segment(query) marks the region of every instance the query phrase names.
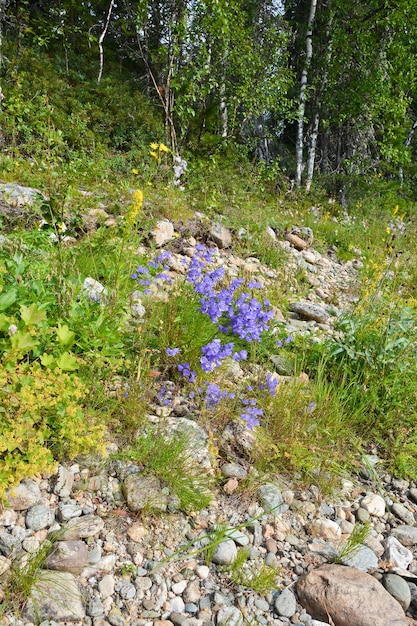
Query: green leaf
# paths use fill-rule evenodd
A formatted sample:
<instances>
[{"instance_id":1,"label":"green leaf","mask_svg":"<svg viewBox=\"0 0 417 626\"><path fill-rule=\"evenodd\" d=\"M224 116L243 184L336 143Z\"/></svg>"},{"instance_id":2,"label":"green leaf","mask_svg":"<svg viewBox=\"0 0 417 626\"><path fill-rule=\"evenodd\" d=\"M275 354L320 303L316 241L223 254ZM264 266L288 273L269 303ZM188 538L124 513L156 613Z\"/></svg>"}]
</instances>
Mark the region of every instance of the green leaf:
<instances>
[{"instance_id":1,"label":"green leaf","mask_svg":"<svg viewBox=\"0 0 417 626\"><path fill-rule=\"evenodd\" d=\"M75 336L74 332L69 330L68 326L66 324L64 325L58 324L58 328L57 328L56 332L59 342L63 346L68 347L73 344Z\"/></svg>"},{"instance_id":2,"label":"green leaf","mask_svg":"<svg viewBox=\"0 0 417 626\"><path fill-rule=\"evenodd\" d=\"M8 317L3 314L0 314L0 332L7 332L8 329L10 325L10 321Z\"/></svg>"},{"instance_id":3,"label":"green leaf","mask_svg":"<svg viewBox=\"0 0 417 626\"><path fill-rule=\"evenodd\" d=\"M14 290L12 290L7 292L0 295L0 312L5 310L8 308L16 301L17 297L17 292Z\"/></svg>"},{"instance_id":4,"label":"green leaf","mask_svg":"<svg viewBox=\"0 0 417 626\"><path fill-rule=\"evenodd\" d=\"M53 364L55 360L53 356L45 353L40 356L40 360L42 365L47 368L50 368L52 364Z\"/></svg>"},{"instance_id":5,"label":"green leaf","mask_svg":"<svg viewBox=\"0 0 417 626\"><path fill-rule=\"evenodd\" d=\"M46 320L46 312L40 309L35 302L28 307L24 305L20 306L22 320L24 321L26 325L37 325Z\"/></svg>"},{"instance_id":6,"label":"green leaf","mask_svg":"<svg viewBox=\"0 0 417 626\"><path fill-rule=\"evenodd\" d=\"M67 352L63 352L57 360L57 365L61 370L66 371L74 371L79 367L75 356Z\"/></svg>"},{"instance_id":7,"label":"green leaf","mask_svg":"<svg viewBox=\"0 0 417 626\"><path fill-rule=\"evenodd\" d=\"M27 352L33 349L37 346L39 342L27 331L20 330L11 336L11 344L13 349L16 350Z\"/></svg>"}]
</instances>

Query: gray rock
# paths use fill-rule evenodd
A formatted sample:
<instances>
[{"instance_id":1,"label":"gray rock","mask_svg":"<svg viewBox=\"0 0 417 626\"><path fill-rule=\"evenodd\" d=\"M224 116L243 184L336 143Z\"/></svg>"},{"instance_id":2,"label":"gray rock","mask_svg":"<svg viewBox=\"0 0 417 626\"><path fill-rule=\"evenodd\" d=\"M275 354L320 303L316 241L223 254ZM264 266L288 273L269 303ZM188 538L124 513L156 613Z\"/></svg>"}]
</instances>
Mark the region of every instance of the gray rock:
<instances>
[{"instance_id":1,"label":"gray rock","mask_svg":"<svg viewBox=\"0 0 417 626\"><path fill-rule=\"evenodd\" d=\"M118 607L113 607L108 614L107 617L108 620L112 626L127 626L127 623Z\"/></svg>"},{"instance_id":2,"label":"gray rock","mask_svg":"<svg viewBox=\"0 0 417 626\"><path fill-rule=\"evenodd\" d=\"M60 501L58 509L58 519L63 522L67 521L74 518L80 517L82 514L82 509L79 505L73 504L66 504Z\"/></svg>"},{"instance_id":3,"label":"gray rock","mask_svg":"<svg viewBox=\"0 0 417 626\"><path fill-rule=\"evenodd\" d=\"M364 509L366 508L359 507L357 511L356 512L356 517L359 522L363 524L367 523L371 520L371 516L368 510Z\"/></svg>"},{"instance_id":4,"label":"gray rock","mask_svg":"<svg viewBox=\"0 0 417 626\"><path fill-rule=\"evenodd\" d=\"M112 575L108 574L101 579L98 585L99 593L100 591L100 596L104 599L113 595L115 588L115 579Z\"/></svg>"},{"instance_id":5,"label":"gray rock","mask_svg":"<svg viewBox=\"0 0 417 626\"><path fill-rule=\"evenodd\" d=\"M26 187L13 183L2 183L0 186L0 198L6 202L11 206L18 207L25 207L23 206L31 207L40 202L44 197L40 190L34 188Z\"/></svg>"},{"instance_id":6,"label":"gray rock","mask_svg":"<svg viewBox=\"0 0 417 626\"><path fill-rule=\"evenodd\" d=\"M122 598L128 600L134 598L136 594L136 587L129 580L123 579L118 583L116 584L115 589L119 594Z\"/></svg>"},{"instance_id":7,"label":"gray rock","mask_svg":"<svg viewBox=\"0 0 417 626\"><path fill-rule=\"evenodd\" d=\"M294 302L289 304L289 310L298 314L302 319L309 320L313 320L320 323L326 323L329 317L329 313L325 309L319 305L310 302L304 301Z\"/></svg>"},{"instance_id":8,"label":"gray rock","mask_svg":"<svg viewBox=\"0 0 417 626\"><path fill-rule=\"evenodd\" d=\"M383 578L383 584L386 589L399 603L404 610L407 610L410 605L411 601L411 591L408 584L404 579L399 576L395 574L387 573Z\"/></svg>"},{"instance_id":9,"label":"gray rock","mask_svg":"<svg viewBox=\"0 0 417 626\"><path fill-rule=\"evenodd\" d=\"M25 480L17 486L6 492L5 498L10 508L16 511L20 511L29 509L40 502L42 498L41 492L37 483L32 480Z\"/></svg>"},{"instance_id":10,"label":"gray rock","mask_svg":"<svg viewBox=\"0 0 417 626\"><path fill-rule=\"evenodd\" d=\"M70 540L68 541L58 541L53 547L53 551L47 558L45 564L46 568L74 574L80 574L88 561L88 549L85 542L77 540Z\"/></svg>"},{"instance_id":11,"label":"gray rock","mask_svg":"<svg viewBox=\"0 0 417 626\"><path fill-rule=\"evenodd\" d=\"M385 514L386 508L386 504L384 499L378 494L369 494L363 498L360 503L361 507L369 512L369 514L377 517L381 517Z\"/></svg>"},{"instance_id":12,"label":"gray rock","mask_svg":"<svg viewBox=\"0 0 417 626\"><path fill-rule=\"evenodd\" d=\"M386 560L393 563L394 566L402 568L406 570L412 561L413 560L413 556L412 552L405 547L393 536L389 536L384 542L385 546L385 551L383 557Z\"/></svg>"},{"instance_id":13,"label":"gray rock","mask_svg":"<svg viewBox=\"0 0 417 626\"><path fill-rule=\"evenodd\" d=\"M237 548L235 542L232 540L226 540L216 546L214 553L212 557L212 562L216 564L222 565L226 565L230 564L235 560L237 553Z\"/></svg>"},{"instance_id":14,"label":"gray rock","mask_svg":"<svg viewBox=\"0 0 417 626\"><path fill-rule=\"evenodd\" d=\"M244 622L243 616L240 610L236 607L231 606L229 607L225 607L220 609L217 614L217 621L216 619L217 626L243 626Z\"/></svg>"},{"instance_id":15,"label":"gray rock","mask_svg":"<svg viewBox=\"0 0 417 626\"><path fill-rule=\"evenodd\" d=\"M243 466L234 463L225 463L221 468L221 472L224 477L228 478L232 478L243 479L247 478L248 473Z\"/></svg>"},{"instance_id":16,"label":"gray rock","mask_svg":"<svg viewBox=\"0 0 417 626\"><path fill-rule=\"evenodd\" d=\"M289 508L283 501L282 494L279 487L272 483L268 483L258 488L257 493L259 500L260 504L265 511L277 515L282 513Z\"/></svg>"},{"instance_id":17,"label":"gray rock","mask_svg":"<svg viewBox=\"0 0 417 626\"><path fill-rule=\"evenodd\" d=\"M406 524L410 526L414 525L416 521L414 516L412 512L407 509L406 507L399 503L394 503L391 508L392 513Z\"/></svg>"},{"instance_id":18,"label":"gray rock","mask_svg":"<svg viewBox=\"0 0 417 626\"><path fill-rule=\"evenodd\" d=\"M58 472L57 481L54 488L54 493L58 495L62 498L68 497L71 493L74 482L74 474L67 468L61 465L58 468Z\"/></svg>"},{"instance_id":19,"label":"gray rock","mask_svg":"<svg viewBox=\"0 0 417 626\"><path fill-rule=\"evenodd\" d=\"M14 558L19 550L20 550L21 542L18 538L3 530L0 530L0 553L6 557Z\"/></svg>"},{"instance_id":20,"label":"gray rock","mask_svg":"<svg viewBox=\"0 0 417 626\"><path fill-rule=\"evenodd\" d=\"M378 559L375 553L368 547L364 545L360 545L353 553L341 559L343 565L349 566L365 572L378 567Z\"/></svg>"},{"instance_id":21,"label":"gray rock","mask_svg":"<svg viewBox=\"0 0 417 626\"><path fill-rule=\"evenodd\" d=\"M72 574L65 572L40 571L38 576L32 588L31 596L28 601L24 610L24 616L28 621L38 622L42 620L52 619L59 622L84 620L86 616L85 609L81 593L75 578Z\"/></svg>"},{"instance_id":22,"label":"gray rock","mask_svg":"<svg viewBox=\"0 0 417 626\"><path fill-rule=\"evenodd\" d=\"M284 589L278 596L275 601L275 608L278 614L283 617L291 618L295 613L297 609L296 599L294 595L290 589Z\"/></svg>"},{"instance_id":23,"label":"gray rock","mask_svg":"<svg viewBox=\"0 0 417 626\"><path fill-rule=\"evenodd\" d=\"M104 607L102 602L97 598L91 598L88 604L87 612L89 616L94 617L100 617L104 615Z\"/></svg>"},{"instance_id":24,"label":"gray rock","mask_svg":"<svg viewBox=\"0 0 417 626\"><path fill-rule=\"evenodd\" d=\"M174 225L168 220L160 220L156 225L152 233L155 243L158 247L162 246L169 241L175 237Z\"/></svg>"},{"instance_id":25,"label":"gray rock","mask_svg":"<svg viewBox=\"0 0 417 626\"><path fill-rule=\"evenodd\" d=\"M38 531L42 529L47 528L53 524L55 517L54 511L48 507L41 504L37 504L29 509L26 515L25 521L27 528L28 528L34 531Z\"/></svg>"},{"instance_id":26,"label":"gray rock","mask_svg":"<svg viewBox=\"0 0 417 626\"><path fill-rule=\"evenodd\" d=\"M221 223L216 222L211 225L209 236L220 249L231 247L232 239L231 232L225 227Z\"/></svg>"},{"instance_id":27,"label":"gray rock","mask_svg":"<svg viewBox=\"0 0 417 626\"><path fill-rule=\"evenodd\" d=\"M169 600L169 610L172 612L176 613L180 613L184 612L185 608L185 604L183 600L180 596L175 596Z\"/></svg>"},{"instance_id":28,"label":"gray rock","mask_svg":"<svg viewBox=\"0 0 417 626\"><path fill-rule=\"evenodd\" d=\"M108 293L104 286L102 284L91 277L87 277L84 281L81 293L89 300L94 303L102 303L107 299Z\"/></svg>"},{"instance_id":29,"label":"gray rock","mask_svg":"<svg viewBox=\"0 0 417 626\"><path fill-rule=\"evenodd\" d=\"M414 502L417 503L417 488L414 487L410 489L408 493L408 497Z\"/></svg>"},{"instance_id":30,"label":"gray rock","mask_svg":"<svg viewBox=\"0 0 417 626\"><path fill-rule=\"evenodd\" d=\"M150 509L162 511L167 511L167 496L162 491L162 486L158 478L151 476L146 476L139 474L131 474L123 481L123 492L129 509L133 512L138 512L144 509Z\"/></svg>"},{"instance_id":31,"label":"gray rock","mask_svg":"<svg viewBox=\"0 0 417 626\"><path fill-rule=\"evenodd\" d=\"M98 516L94 515L86 515L78 518L74 518L68 521L68 523L60 530L60 537L64 540L77 540L95 536L99 534L104 527L104 520Z\"/></svg>"},{"instance_id":32,"label":"gray rock","mask_svg":"<svg viewBox=\"0 0 417 626\"><path fill-rule=\"evenodd\" d=\"M417 544L417 527L413 526L403 525L404 526L399 526L391 530L391 536L393 536L404 546L412 546Z\"/></svg>"}]
</instances>

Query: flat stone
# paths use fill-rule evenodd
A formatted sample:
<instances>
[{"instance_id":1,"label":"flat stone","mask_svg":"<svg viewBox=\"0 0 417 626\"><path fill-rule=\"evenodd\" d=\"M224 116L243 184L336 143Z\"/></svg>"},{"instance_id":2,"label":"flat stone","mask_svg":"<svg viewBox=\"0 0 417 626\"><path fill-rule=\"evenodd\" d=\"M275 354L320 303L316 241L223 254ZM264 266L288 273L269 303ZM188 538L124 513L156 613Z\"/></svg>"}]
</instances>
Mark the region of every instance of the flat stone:
<instances>
[{"instance_id":1,"label":"flat stone","mask_svg":"<svg viewBox=\"0 0 417 626\"><path fill-rule=\"evenodd\" d=\"M406 525L402 525L404 526L399 526L391 530L391 536L393 536L404 546L412 546L417 544L417 527Z\"/></svg>"},{"instance_id":2,"label":"flat stone","mask_svg":"<svg viewBox=\"0 0 417 626\"><path fill-rule=\"evenodd\" d=\"M217 626L243 626L244 622L243 616L240 610L236 607L231 606L229 607L224 607L219 610L217 614Z\"/></svg>"},{"instance_id":3,"label":"flat stone","mask_svg":"<svg viewBox=\"0 0 417 626\"><path fill-rule=\"evenodd\" d=\"M293 312L298 314L301 318L307 320L312 320L321 323L326 323L329 318L329 313L322 307L320 305L305 301L298 302L292 302L289 306L289 310Z\"/></svg>"},{"instance_id":4,"label":"flat stone","mask_svg":"<svg viewBox=\"0 0 417 626\"><path fill-rule=\"evenodd\" d=\"M32 587L31 595L26 604L24 611L24 616L27 620L38 623L43 620L54 620L58 622L70 622L85 619L86 614L81 592L73 575L66 572L51 571L41 570L38 574Z\"/></svg>"},{"instance_id":5,"label":"flat stone","mask_svg":"<svg viewBox=\"0 0 417 626\"><path fill-rule=\"evenodd\" d=\"M104 520L98 516L91 514L72 519L61 529L60 536L64 540L77 540L95 536L99 534L104 527Z\"/></svg>"},{"instance_id":6,"label":"flat stone","mask_svg":"<svg viewBox=\"0 0 417 626\"><path fill-rule=\"evenodd\" d=\"M88 548L85 542L78 540L70 540L68 541L58 541L53 547L53 551L47 558L45 564L46 568L74 574L80 574L88 561Z\"/></svg>"},{"instance_id":7,"label":"flat stone","mask_svg":"<svg viewBox=\"0 0 417 626\"><path fill-rule=\"evenodd\" d=\"M99 282L91 277L87 277L84 281L83 286L81 292L87 299L94 303L100 303L105 301L108 295L106 288Z\"/></svg>"},{"instance_id":8,"label":"flat stone","mask_svg":"<svg viewBox=\"0 0 417 626\"><path fill-rule=\"evenodd\" d=\"M391 508L392 513L406 524L412 526L416 521L414 516L412 512L403 505L399 503L394 503Z\"/></svg>"},{"instance_id":9,"label":"flat stone","mask_svg":"<svg viewBox=\"0 0 417 626\"><path fill-rule=\"evenodd\" d=\"M378 558L371 548L364 545L360 545L354 552L349 555L342 558L342 564L355 568L362 571L367 572L378 567Z\"/></svg>"},{"instance_id":10,"label":"flat stone","mask_svg":"<svg viewBox=\"0 0 417 626\"><path fill-rule=\"evenodd\" d=\"M106 574L101 580L98 584L98 588L100 593L100 596L104 599L113 595L115 588L115 579L111 574Z\"/></svg>"}]
</instances>

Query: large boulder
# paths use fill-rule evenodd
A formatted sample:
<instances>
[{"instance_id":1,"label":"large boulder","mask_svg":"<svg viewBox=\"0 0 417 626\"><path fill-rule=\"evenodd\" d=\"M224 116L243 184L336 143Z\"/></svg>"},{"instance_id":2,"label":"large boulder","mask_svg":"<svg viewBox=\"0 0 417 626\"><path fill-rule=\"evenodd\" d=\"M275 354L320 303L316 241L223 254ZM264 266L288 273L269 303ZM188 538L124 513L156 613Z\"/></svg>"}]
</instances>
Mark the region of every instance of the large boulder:
<instances>
[{"instance_id":1,"label":"large boulder","mask_svg":"<svg viewBox=\"0 0 417 626\"><path fill-rule=\"evenodd\" d=\"M384 588L375 578L368 574L354 568L337 565L324 565L299 578L297 585L297 592L299 600L302 605L313 618L328 622L330 617L334 626L407 626L407 620L404 612L400 605Z\"/></svg>"}]
</instances>

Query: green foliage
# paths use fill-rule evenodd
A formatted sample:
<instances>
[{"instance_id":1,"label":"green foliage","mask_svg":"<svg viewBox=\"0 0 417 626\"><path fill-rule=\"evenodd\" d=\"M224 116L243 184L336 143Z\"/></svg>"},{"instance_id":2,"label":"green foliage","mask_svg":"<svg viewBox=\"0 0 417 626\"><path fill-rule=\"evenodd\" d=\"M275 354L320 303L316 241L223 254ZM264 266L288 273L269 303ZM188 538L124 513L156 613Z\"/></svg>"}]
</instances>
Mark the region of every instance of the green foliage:
<instances>
[{"instance_id":1,"label":"green foliage","mask_svg":"<svg viewBox=\"0 0 417 626\"><path fill-rule=\"evenodd\" d=\"M171 434L162 427L161 429L149 427L143 433L136 437L134 445L123 453L122 458L137 462L144 473L149 473L160 478L171 494L178 498L180 508L186 510L199 510L208 505L211 499L210 488L213 482L207 475L207 471L196 462L193 456L192 436L191 432L183 432Z\"/></svg>"},{"instance_id":2,"label":"green foliage","mask_svg":"<svg viewBox=\"0 0 417 626\"><path fill-rule=\"evenodd\" d=\"M277 588L279 576L279 570L269 566L264 563L260 564L255 562L248 562L248 557L251 549L243 547L238 550L237 555L232 564L225 569L230 577L231 582L236 585L250 589L260 594L265 594L272 590Z\"/></svg>"},{"instance_id":3,"label":"green foliage","mask_svg":"<svg viewBox=\"0 0 417 626\"><path fill-rule=\"evenodd\" d=\"M372 530L372 522L368 522L364 524L355 524L355 525L347 541L339 548L336 556L334 557L333 562L339 564L343 564L344 559L354 556L365 542Z\"/></svg>"},{"instance_id":4,"label":"green foliage","mask_svg":"<svg viewBox=\"0 0 417 626\"><path fill-rule=\"evenodd\" d=\"M55 544L60 539L60 534L58 531L52 538L52 536L42 542L40 548L32 554L23 553L13 561L10 570L4 577L5 583L3 587L4 593L4 599L0 606L0 615L11 614L15 616L21 616L25 605L30 597L47 558L53 549Z\"/></svg>"}]
</instances>

